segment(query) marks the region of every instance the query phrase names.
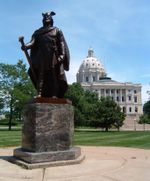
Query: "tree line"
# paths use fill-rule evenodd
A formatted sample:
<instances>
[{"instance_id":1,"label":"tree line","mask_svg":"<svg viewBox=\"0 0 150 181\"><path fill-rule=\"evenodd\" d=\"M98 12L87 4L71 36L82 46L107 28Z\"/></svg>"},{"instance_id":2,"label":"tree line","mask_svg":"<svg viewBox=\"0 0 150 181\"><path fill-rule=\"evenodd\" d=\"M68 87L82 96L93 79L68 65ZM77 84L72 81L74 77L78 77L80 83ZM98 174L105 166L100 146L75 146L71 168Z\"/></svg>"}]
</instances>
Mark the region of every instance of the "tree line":
<instances>
[{"instance_id":1,"label":"tree line","mask_svg":"<svg viewBox=\"0 0 150 181\"><path fill-rule=\"evenodd\" d=\"M66 93L65 97L71 100L74 107L74 116L75 126L84 126L98 128L102 128L106 131L113 127L119 129L123 124L125 118L125 114L121 110L120 106L114 101L113 101L111 97L103 97L99 99L97 93L84 90L79 83L73 83L71 86L70 84L68 90ZM13 65L1 63L0 66L0 111L1 115L5 115L5 119L9 127L9 130L11 130L11 126L16 122L22 122L22 110L25 102L31 99L36 96L36 92L29 77L27 72L27 68L26 64L24 64L22 60L18 60L17 64ZM150 117L150 113L149 109L150 107L150 102L147 109L147 104L145 104L145 110L148 110L149 112L146 116Z\"/></svg>"},{"instance_id":2,"label":"tree line","mask_svg":"<svg viewBox=\"0 0 150 181\"><path fill-rule=\"evenodd\" d=\"M24 64L22 60L19 60L17 64L13 65L9 64L0 63L0 113L5 116L3 123L8 125L9 126L9 130L11 130L12 125L22 121L22 112L23 106L27 100L31 99L36 93L34 88L28 76L27 72L27 68L25 64Z\"/></svg>"}]
</instances>

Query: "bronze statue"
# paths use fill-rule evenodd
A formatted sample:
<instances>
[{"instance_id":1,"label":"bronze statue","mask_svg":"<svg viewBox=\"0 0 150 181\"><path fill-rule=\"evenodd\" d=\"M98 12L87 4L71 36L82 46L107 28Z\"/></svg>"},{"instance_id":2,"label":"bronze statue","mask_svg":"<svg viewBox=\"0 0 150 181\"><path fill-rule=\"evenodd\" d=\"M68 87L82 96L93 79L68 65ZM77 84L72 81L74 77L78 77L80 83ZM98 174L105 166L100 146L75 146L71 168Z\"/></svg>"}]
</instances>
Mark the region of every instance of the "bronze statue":
<instances>
[{"instance_id":1,"label":"bronze statue","mask_svg":"<svg viewBox=\"0 0 150 181\"><path fill-rule=\"evenodd\" d=\"M65 74L65 70L68 71L69 69L69 60L70 62L69 50L66 42L62 32L59 28L53 26L53 20L52 16L56 15L55 14L54 12L45 12L47 13L42 13L43 17L43 27L40 28L33 33L30 43L24 44L22 36L19 41L22 43L22 49L25 53L30 64L29 73L29 75L38 93L38 97L63 98L68 86L67 83ZM31 48L30 55L29 57L27 50Z\"/></svg>"}]
</instances>

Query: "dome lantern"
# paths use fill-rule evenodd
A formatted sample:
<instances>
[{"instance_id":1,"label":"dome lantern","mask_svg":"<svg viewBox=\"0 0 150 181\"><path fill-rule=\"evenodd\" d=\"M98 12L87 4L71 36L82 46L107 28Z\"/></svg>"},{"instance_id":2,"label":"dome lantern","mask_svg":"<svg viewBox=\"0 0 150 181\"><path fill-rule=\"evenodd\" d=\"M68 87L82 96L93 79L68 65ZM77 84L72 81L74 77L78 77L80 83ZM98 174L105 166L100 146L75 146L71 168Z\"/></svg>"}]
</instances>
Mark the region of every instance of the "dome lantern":
<instances>
[{"instance_id":1,"label":"dome lantern","mask_svg":"<svg viewBox=\"0 0 150 181\"><path fill-rule=\"evenodd\" d=\"M88 57L94 57L94 52L92 48L91 47L88 51Z\"/></svg>"}]
</instances>

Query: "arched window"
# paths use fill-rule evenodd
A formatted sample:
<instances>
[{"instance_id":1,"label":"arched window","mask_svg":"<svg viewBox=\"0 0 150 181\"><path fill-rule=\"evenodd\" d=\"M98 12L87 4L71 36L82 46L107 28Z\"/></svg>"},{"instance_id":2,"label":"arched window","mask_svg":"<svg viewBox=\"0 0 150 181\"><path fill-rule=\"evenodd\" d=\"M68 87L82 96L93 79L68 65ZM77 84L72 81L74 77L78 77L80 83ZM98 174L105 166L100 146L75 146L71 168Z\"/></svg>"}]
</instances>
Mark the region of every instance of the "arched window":
<instances>
[{"instance_id":1,"label":"arched window","mask_svg":"<svg viewBox=\"0 0 150 181\"><path fill-rule=\"evenodd\" d=\"M93 76L93 82L97 81L95 80L95 76Z\"/></svg>"},{"instance_id":2,"label":"arched window","mask_svg":"<svg viewBox=\"0 0 150 181\"><path fill-rule=\"evenodd\" d=\"M89 77L87 75L86 80L87 83L89 81Z\"/></svg>"},{"instance_id":3,"label":"arched window","mask_svg":"<svg viewBox=\"0 0 150 181\"><path fill-rule=\"evenodd\" d=\"M134 102L137 103L137 96L134 97Z\"/></svg>"},{"instance_id":4,"label":"arched window","mask_svg":"<svg viewBox=\"0 0 150 181\"><path fill-rule=\"evenodd\" d=\"M126 107L123 107L123 113L126 113Z\"/></svg>"},{"instance_id":5,"label":"arched window","mask_svg":"<svg viewBox=\"0 0 150 181\"><path fill-rule=\"evenodd\" d=\"M137 114L138 110L138 107L135 107L135 111Z\"/></svg>"},{"instance_id":6,"label":"arched window","mask_svg":"<svg viewBox=\"0 0 150 181\"><path fill-rule=\"evenodd\" d=\"M131 96L128 96L128 100L131 101Z\"/></svg>"},{"instance_id":7,"label":"arched window","mask_svg":"<svg viewBox=\"0 0 150 181\"><path fill-rule=\"evenodd\" d=\"M116 99L117 99L117 102L121 101L120 100L118 95Z\"/></svg>"}]
</instances>

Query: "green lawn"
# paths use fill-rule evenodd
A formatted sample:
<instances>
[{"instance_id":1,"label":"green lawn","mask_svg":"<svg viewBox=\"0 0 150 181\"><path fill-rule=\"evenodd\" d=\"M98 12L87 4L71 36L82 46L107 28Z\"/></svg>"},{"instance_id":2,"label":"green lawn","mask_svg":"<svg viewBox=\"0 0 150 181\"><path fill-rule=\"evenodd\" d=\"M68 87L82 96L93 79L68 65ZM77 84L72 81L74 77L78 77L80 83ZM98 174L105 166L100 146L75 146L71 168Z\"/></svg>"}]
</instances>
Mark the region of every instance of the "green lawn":
<instances>
[{"instance_id":1,"label":"green lawn","mask_svg":"<svg viewBox=\"0 0 150 181\"><path fill-rule=\"evenodd\" d=\"M89 130L86 131L82 130L77 130L75 131L74 140L74 144L77 145L97 146L113 146L128 147L139 148L150 149L150 131L126 131L116 132L118 131L103 132L96 130L91 131ZM21 145L21 131L22 130L18 129L12 131L9 131L5 129L0 129L0 147L19 146Z\"/></svg>"},{"instance_id":2,"label":"green lawn","mask_svg":"<svg viewBox=\"0 0 150 181\"><path fill-rule=\"evenodd\" d=\"M20 129L14 129L11 131L6 130L6 128L4 129L5 128L1 128L0 131L0 147L4 147L15 146L20 146L21 144L21 135L22 133Z\"/></svg>"},{"instance_id":3,"label":"green lawn","mask_svg":"<svg viewBox=\"0 0 150 181\"><path fill-rule=\"evenodd\" d=\"M75 136L74 143L75 145L79 145L96 146L114 146L127 147L142 148L146 149L150 149L150 131L123 131L119 132L115 131L106 132L94 131L79 131L79 130L75 132Z\"/></svg>"}]
</instances>

